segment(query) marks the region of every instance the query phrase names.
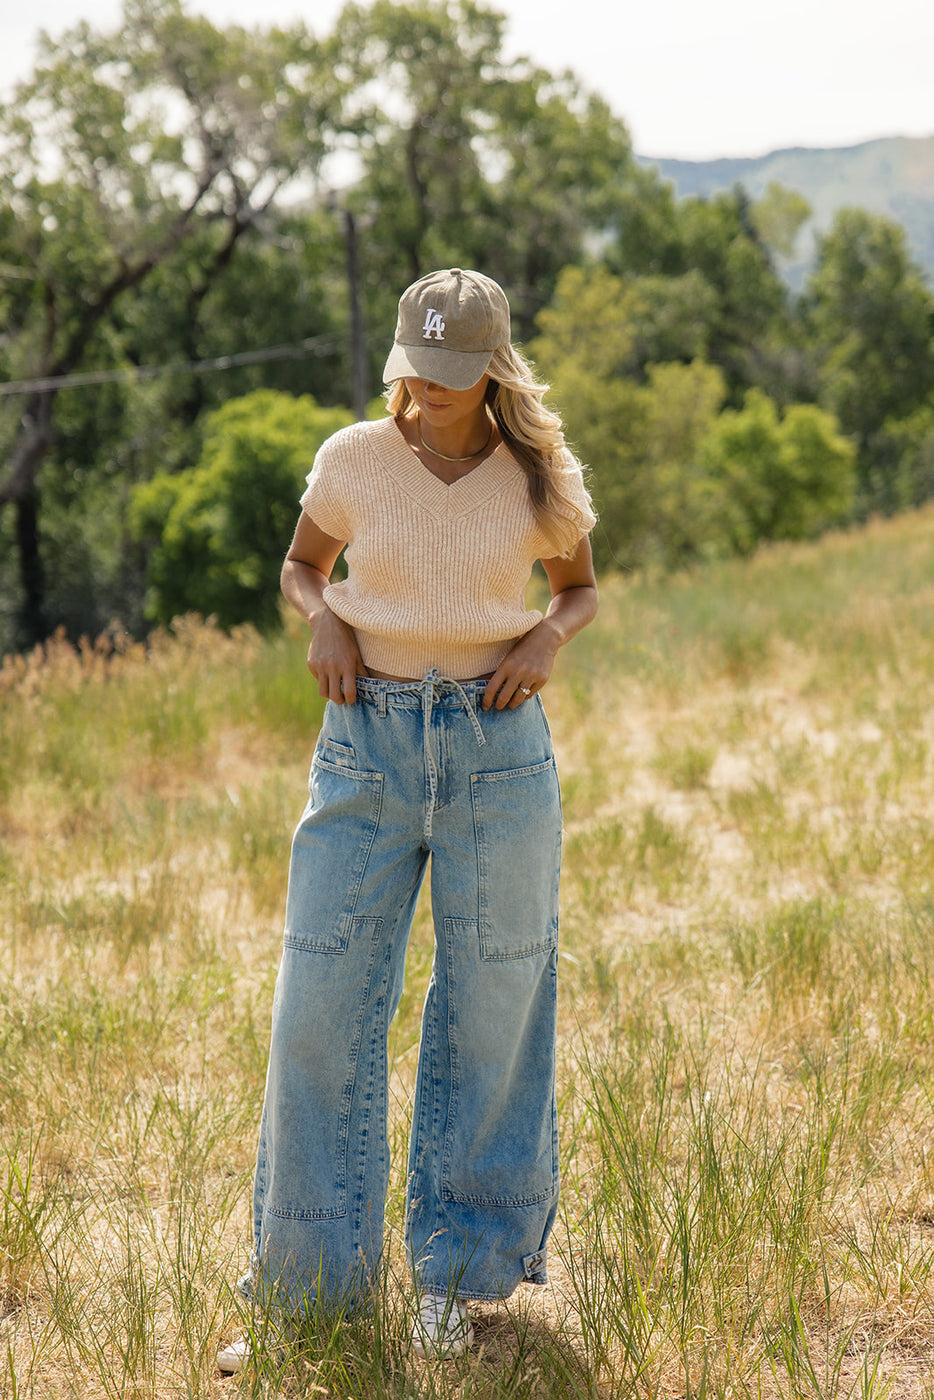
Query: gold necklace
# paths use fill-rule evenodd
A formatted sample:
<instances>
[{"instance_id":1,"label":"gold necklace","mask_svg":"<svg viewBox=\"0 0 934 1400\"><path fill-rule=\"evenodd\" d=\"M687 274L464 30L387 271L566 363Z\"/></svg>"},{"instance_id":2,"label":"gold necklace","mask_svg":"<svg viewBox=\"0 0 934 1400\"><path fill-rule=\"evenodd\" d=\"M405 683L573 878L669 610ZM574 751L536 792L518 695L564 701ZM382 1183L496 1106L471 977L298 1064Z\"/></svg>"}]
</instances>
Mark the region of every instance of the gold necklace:
<instances>
[{"instance_id":1,"label":"gold necklace","mask_svg":"<svg viewBox=\"0 0 934 1400\"><path fill-rule=\"evenodd\" d=\"M420 429L420 416L416 414L416 429L419 441L423 449L448 462L455 463L465 462L485 452L489 445L493 434L493 426L491 422L487 440L481 448L467 456L457 457L448 456L431 447L424 441Z\"/></svg>"}]
</instances>

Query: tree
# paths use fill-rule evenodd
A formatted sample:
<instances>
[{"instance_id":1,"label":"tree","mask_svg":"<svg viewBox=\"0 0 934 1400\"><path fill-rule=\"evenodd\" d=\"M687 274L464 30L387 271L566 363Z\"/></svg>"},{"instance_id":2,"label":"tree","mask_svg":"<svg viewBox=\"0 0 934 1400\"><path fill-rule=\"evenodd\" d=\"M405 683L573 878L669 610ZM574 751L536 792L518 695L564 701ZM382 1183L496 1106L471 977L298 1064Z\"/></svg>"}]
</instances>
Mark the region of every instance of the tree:
<instances>
[{"instance_id":1,"label":"tree","mask_svg":"<svg viewBox=\"0 0 934 1400\"><path fill-rule=\"evenodd\" d=\"M594 555L598 568L632 566L643 561L646 538L652 527L652 486L646 479L645 449L645 405L633 374L636 339L634 321L643 307L637 295L603 268L568 267L561 273L552 303L538 315L539 334L529 347L538 369L551 384L551 395L565 422L569 440L587 468L599 520L594 536Z\"/></svg>"},{"instance_id":2,"label":"tree","mask_svg":"<svg viewBox=\"0 0 934 1400\"><path fill-rule=\"evenodd\" d=\"M518 339L531 335L535 314L548 301L561 268L582 259L589 239L604 235L616 217L621 192L638 176L627 130L601 99L584 91L572 74L552 75L525 61L507 62L501 55L505 16L468 1L403 4L379 0L370 6L348 4L339 17L333 39L354 83L361 179L344 198L366 226L362 261L371 305L382 309L373 319L393 325L395 299L403 287L435 266L478 266L501 282L510 294Z\"/></svg>"},{"instance_id":3,"label":"tree","mask_svg":"<svg viewBox=\"0 0 934 1400\"><path fill-rule=\"evenodd\" d=\"M702 463L701 448L715 424L726 396L726 384L719 368L700 359L688 364L677 363L650 365L647 385L642 391L646 412L645 458L652 494L652 557L668 567L689 564L701 558L726 553L722 532L723 502L718 483L712 482Z\"/></svg>"},{"instance_id":4,"label":"tree","mask_svg":"<svg viewBox=\"0 0 934 1400\"><path fill-rule=\"evenodd\" d=\"M707 355L714 332L719 300L716 291L697 268L683 274L671 276L645 275L632 278L627 282L633 293L636 368L639 375L646 375L652 364L674 361L691 362Z\"/></svg>"},{"instance_id":5,"label":"tree","mask_svg":"<svg viewBox=\"0 0 934 1400\"><path fill-rule=\"evenodd\" d=\"M747 554L763 541L807 539L847 518L852 505L855 482L855 450L841 434L833 416L812 405L794 405L781 416L776 405L759 390L751 390L741 410L726 410L712 426L700 448L700 468L719 492L721 523L718 531L730 552Z\"/></svg>"},{"instance_id":6,"label":"tree","mask_svg":"<svg viewBox=\"0 0 934 1400\"><path fill-rule=\"evenodd\" d=\"M0 559L0 586L19 600L15 645L27 645L63 619L71 630L90 625L115 600L132 598L141 561L124 528L131 487L158 467L183 468L200 450L200 419L226 396L270 383L333 402L350 397L350 357L332 333L346 329L350 306L362 307L370 330L370 376L376 382L402 286L435 264L481 265L508 287L518 339L528 335L561 270L618 225L627 191L650 180L633 162L626 126L569 74L557 76L501 56L505 17L468 0L346 6L327 41L314 41L305 29L220 29L183 11L182 0L127 0L123 23L111 34L84 24L45 46L36 74L0 116L0 300L5 319L0 376L30 389L0 397L0 538L18 558L17 578ZM154 383L132 378L135 366L208 361L243 348L319 340L331 354L326 366L240 367L221 378L188 372ZM61 386L76 371L127 377L84 399ZM340 151L345 189L334 193L332 153ZM93 539L97 562L84 555L80 535ZM57 568L70 560L86 586ZM85 501L94 505L93 525L82 518ZM303 197L283 207L286 189Z\"/></svg>"},{"instance_id":7,"label":"tree","mask_svg":"<svg viewBox=\"0 0 934 1400\"><path fill-rule=\"evenodd\" d=\"M586 263L594 250L619 234L623 206L630 190L644 178L632 155L629 131L599 96L584 91L571 72L555 76L534 68L512 74L509 82L493 87L491 109L496 122L489 138L498 235L489 252L493 273L510 289L518 338L525 340L534 334L536 314L549 302L563 268Z\"/></svg>"},{"instance_id":8,"label":"tree","mask_svg":"<svg viewBox=\"0 0 934 1400\"><path fill-rule=\"evenodd\" d=\"M188 293L191 305L199 302L232 261L236 247L290 181L301 175L314 176L335 139L343 92L330 51L300 30L216 30L207 20L185 15L178 0L127 0L123 23L115 33L101 33L82 23L56 43L46 40L36 73L0 115L0 259L6 276L3 376L32 385L0 421L8 464L0 479L0 505L15 510L22 604L18 641L26 643L44 635L46 586L41 536L41 470L56 439L60 380L79 369L126 365L126 348L113 330L125 300L192 247L199 250Z\"/></svg>"},{"instance_id":9,"label":"tree","mask_svg":"<svg viewBox=\"0 0 934 1400\"><path fill-rule=\"evenodd\" d=\"M917 507L934 498L934 395L920 407L903 419L888 419L872 441L874 499L884 501L888 509L901 510Z\"/></svg>"},{"instance_id":10,"label":"tree","mask_svg":"<svg viewBox=\"0 0 934 1400\"><path fill-rule=\"evenodd\" d=\"M602 266L568 269L561 275L554 301L539 317L540 334L530 348L564 416L571 442L588 466L599 522L594 535L594 552L598 567L635 567L654 561L673 566L705 552L711 526L706 484L700 480L696 463L700 443L715 420L727 392L721 370L705 362L654 364L644 369L639 360L640 339L651 313L642 294L646 278L632 283L611 276Z\"/></svg>"},{"instance_id":11,"label":"tree","mask_svg":"<svg viewBox=\"0 0 934 1400\"><path fill-rule=\"evenodd\" d=\"M348 410L320 408L310 396L296 398L270 390L261 390L229 401L207 417L203 455L194 467L172 475L162 474L136 488L131 519L136 536L149 542L150 616L167 625L177 616L191 611L214 615L223 628L247 621L266 631L276 625L279 615L279 571L298 515L298 499L315 453L325 438L353 420Z\"/></svg>"},{"instance_id":12,"label":"tree","mask_svg":"<svg viewBox=\"0 0 934 1400\"><path fill-rule=\"evenodd\" d=\"M791 338L790 312L787 292L775 268L760 226L770 211L752 203L741 186L709 199L694 197L676 201L670 188L662 195L643 185L637 207L630 206L618 240L603 253L610 270L639 287L643 282L657 289L653 295L688 297L693 314L680 322L685 335L681 345L669 334L664 346L666 357L690 361L701 351L723 371L732 401L739 405L747 388L765 383L774 395L793 396L796 385L786 382L789 370L785 350Z\"/></svg>"},{"instance_id":13,"label":"tree","mask_svg":"<svg viewBox=\"0 0 934 1400\"><path fill-rule=\"evenodd\" d=\"M759 390L750 390L742 408L722 411L728 390L721 368L704 360L641 365L639 340L651 318L643 290L657 279L620 279L598 267L565 269L551 306L539 316L540 334L531 349L562 410L572 443L590 467L594 499L600 518L594 542L597 565L633 567L656 561L670 567L708 556L750 552L762 540L805 538L845 518L853 498L854 452L830 415L811 405L793 405L781 416L778 406Z\"/></svg>"},{"instance_id":14,"label":"tree","mask_svg":"<svg viewBox=\"0 0 934 1400\"><path fill-rule=\"evenodd\" d=\"M803 195L772 180L768 185L763 195L751 206L750 217L759 239L766 248L782 257L789 258L793 255L798 233L811 214L811 208Z\"/></svg>"},{"instance_id":15,"label":"tree","mask_svg":"<svg viewBox=\"0 0 934 1400\"><path fill-rule=\"evenodd\" d=\"M886 452L876 453L875 440L888 420L905 419L921 407L934 391L934 299L908 254L903 229L884 218L853 209L841 210L819 246L817 266L805 290L805 313L819 367L821 404L837 415L844 432L855 439L859 452L859 474L863 508L897 509L899 492L889 472Z\"/></svg>"}]
</instances>

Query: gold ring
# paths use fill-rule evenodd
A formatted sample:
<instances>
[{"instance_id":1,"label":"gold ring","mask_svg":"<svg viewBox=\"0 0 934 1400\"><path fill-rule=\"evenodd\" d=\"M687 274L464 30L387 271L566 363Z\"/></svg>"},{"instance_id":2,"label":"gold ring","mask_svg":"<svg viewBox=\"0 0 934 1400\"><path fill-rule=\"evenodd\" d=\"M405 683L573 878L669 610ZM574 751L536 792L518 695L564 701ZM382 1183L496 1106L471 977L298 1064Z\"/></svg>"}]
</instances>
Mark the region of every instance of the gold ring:
<instances>
[{"instance_id":1,"label":"gold ring","mask_svg":"<svg viewBox=\"0 0 934 1400\"><path fill-rule=\"evenodd\" d=\"M531 689L523 686L518 687L522 693L527 696L532 693Z\"/></svg>"}]
</instances>

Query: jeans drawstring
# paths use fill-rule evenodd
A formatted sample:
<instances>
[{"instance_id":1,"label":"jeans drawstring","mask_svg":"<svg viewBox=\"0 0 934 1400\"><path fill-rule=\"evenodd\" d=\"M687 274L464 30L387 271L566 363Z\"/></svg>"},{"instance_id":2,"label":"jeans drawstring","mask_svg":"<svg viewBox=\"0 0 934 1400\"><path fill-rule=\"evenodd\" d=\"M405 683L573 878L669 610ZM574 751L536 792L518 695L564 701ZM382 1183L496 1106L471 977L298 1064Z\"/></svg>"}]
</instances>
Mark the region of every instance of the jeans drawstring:
<instances>
[{"instance_id":1,"label":"jeans drawstring","mask_svg":"<svg viewBox=\"0 0 934 1400\"><path fill-rule=\"evenodd\" d=\"M426 772L428 781L429 799L426 811L423 833L426 840L432 836L432 825L438 790L438 773L431 750L430 735L431 716L435 695L435 687L442 684L452 687L457 693L472 723L479 748L486 744L482 729L470 699L462 685L454 679L441 676L437 669L433 668L427 672L419 687L422 700L423 732L423 746Z\"/></svg>"}]
</instances>

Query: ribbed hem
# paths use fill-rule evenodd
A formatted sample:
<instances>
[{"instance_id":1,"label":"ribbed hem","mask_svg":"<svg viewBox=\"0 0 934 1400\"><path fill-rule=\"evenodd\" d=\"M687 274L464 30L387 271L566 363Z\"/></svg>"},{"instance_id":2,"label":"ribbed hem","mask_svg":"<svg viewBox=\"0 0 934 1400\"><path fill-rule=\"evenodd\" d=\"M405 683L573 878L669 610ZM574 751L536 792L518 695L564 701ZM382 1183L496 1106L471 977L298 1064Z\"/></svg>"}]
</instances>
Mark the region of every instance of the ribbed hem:
<instances>
[{"instance_id":1,"label":"ribbed hem","mask_svg":"<svg viewBox=\"0 0 934 1400\"><path fill-rule=\"evenodd\" d=\"M494 672L513 644L513 640L472 644L445 644L428 651L423 644L394 641L357 628L356 635L364 665L369 669L405 679L421 679L431 668L436 668L442 676L456 680L467 680Z\"/></svg>"}]
</instances>

